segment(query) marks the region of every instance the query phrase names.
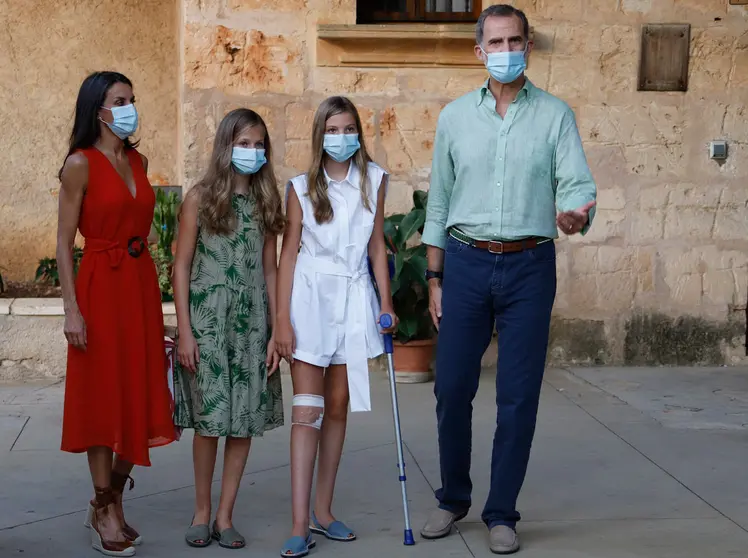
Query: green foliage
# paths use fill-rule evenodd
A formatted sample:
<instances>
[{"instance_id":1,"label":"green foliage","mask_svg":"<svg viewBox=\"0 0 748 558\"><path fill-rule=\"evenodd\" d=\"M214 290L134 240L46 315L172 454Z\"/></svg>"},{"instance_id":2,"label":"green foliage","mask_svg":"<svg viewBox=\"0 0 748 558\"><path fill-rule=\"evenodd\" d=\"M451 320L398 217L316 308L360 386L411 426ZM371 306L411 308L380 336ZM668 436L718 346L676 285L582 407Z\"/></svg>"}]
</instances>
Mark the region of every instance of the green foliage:
<instances>
[{"instance_id":1,"label":"green foliage","mask_svg":"<svg viewBox=\"0 0 748 558\"><path fill-rule=\"evenodd\" d=\"M179 202L177 195L173 192L167 194L160 188L156 188L156 203L154 213L153 225L156 231L158 238L158 246L159 250L171 257L171 247L176 235L177 213Z\"/></svg>"},{"instance_id":2,"label":"green foliage","mask_svg":"<svg viewBox=\"0 0 748 558\"><path fill-rule=\"evenodd\" d=\"M171 280L171 276L173 263L173 259L170 248L167 252L162 251L158 244L150 244L149 250L157 270L158 281L162 299L163 302L169 302L174 300L173 295L173 289Z\"/></svg>"},{"instance_id":3,"label":"green foliage","mask_svg":"<svg viewBox=\"0 0 748 558\"><path fill-rule=\"evenodd\" d=\"M177 195L173 192L166 194L161 188L157 188L153 223L158 239L156 244L148 246L158 272L158 279L163 301L173 301L173 289L171 279L173 263L172 245L176 237L177 223L177 217L179 202Z\"/></svg>"},{"instance_id":4,"label":"green foliage","mask_svg":"<svg viewBox=\"0 0 748 558\"><path fill-rule=\"evenodd\" d=\"M427 265L426 246L420 243L413 243L412 238L417 232L422 234L425 221L428 192L416 191L413 195L414 206L409 213L391 215L385 219L384 232L391 267L393 267L391 285L394 309L400 321L395 337L400 342L405 343L409 341L431 339L434 335L434 330L429 311L428 285L425 276Z\"/></svg>"},{"instance_id":5,"label":"green foliage","mask_svg":"<svg viewBox=\"0 0 748 558\"><path fill-rule=\"evenodd\" d=\"M58 266L56 258L44 258L39 261L35 276L35 280L39 282L51 284L56 287L60 286ZM75 245L72 250L74 276L76 275L83 255L83 250Z\"/></svg>"}]
</instances>

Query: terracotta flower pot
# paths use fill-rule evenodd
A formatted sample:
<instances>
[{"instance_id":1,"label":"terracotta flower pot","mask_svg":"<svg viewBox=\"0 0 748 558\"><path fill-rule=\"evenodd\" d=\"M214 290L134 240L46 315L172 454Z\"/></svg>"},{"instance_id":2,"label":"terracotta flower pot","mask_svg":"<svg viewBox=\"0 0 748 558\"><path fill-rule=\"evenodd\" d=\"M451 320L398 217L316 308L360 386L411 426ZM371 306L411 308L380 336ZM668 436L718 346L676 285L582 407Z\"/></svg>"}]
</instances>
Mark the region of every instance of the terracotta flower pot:
<instances>
[{"instance_id":1,"label":"terracotta flower pot","mask_svg":"<svg viewBox=\"0 0 748 558\"><path fill-rule=\"evenodd\" d=\"M394 352L393 356L395 369L396 382L401 383L424 383L430 381L432 377L431 368L431 364L436 343L436 338L432 339L413 341L404 344L395 341L394 346Z\"/></svg>"}]
</instances>

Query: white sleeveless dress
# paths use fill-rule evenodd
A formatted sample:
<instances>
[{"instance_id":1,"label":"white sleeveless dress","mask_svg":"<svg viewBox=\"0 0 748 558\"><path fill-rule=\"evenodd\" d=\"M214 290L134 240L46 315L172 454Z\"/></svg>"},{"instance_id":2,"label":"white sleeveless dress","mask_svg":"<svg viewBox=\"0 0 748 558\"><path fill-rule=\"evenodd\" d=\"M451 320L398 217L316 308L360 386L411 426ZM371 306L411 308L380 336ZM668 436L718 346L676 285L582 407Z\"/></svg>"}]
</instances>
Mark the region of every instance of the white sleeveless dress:
<instances>
[{"instance_id":1,"label":"white sleeveless dress","mask_svg":"<svg viewBox=\"0 0 748 558\"><path fill-rule=\"evenodd\" d=\"M291 299L291 319L296 339L295 359L320 367L342 364L347 364L351 412L371 410L368 360L383 354L383 342L377 322L380 308L368 269L368 245L373 229L378 193L386 172L373 162L368 164L370 211L363 206L359 185L361 173L352 162L345 180L335 181L325 174L334 215L332 221L322 224L316 222L312 205L307 193L307 175L301 175L292 179L287 187L293 187L303 210L301 247L296 264Z\"/></svg>"}]
</instances>

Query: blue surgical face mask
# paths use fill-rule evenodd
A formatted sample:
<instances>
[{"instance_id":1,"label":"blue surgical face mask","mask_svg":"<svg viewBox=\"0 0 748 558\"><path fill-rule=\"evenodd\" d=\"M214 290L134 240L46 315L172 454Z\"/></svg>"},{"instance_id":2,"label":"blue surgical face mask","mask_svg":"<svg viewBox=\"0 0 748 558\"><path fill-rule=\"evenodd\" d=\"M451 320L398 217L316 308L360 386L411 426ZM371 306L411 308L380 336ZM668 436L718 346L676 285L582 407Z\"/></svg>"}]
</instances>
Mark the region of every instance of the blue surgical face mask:
<instances>
[{"instance_id":1,"label":"blue surgical face mask","mask_svg":"<svg viewBox=\"0 0 748 558\"><path fill-rule=\"evenodd\" d=\"M325 134L324 139L324 149L329 156L336 161L341 163L346 161L352 157L360 148L359 138L359 134Z\"/></svg>"},{"instance_id":2,"label":"blue surgical face mask","mask_svg":"<svg viewBox=\"0 0 748 558\"><path fill-rule=\"evenodd\" d=\"M527 47L522 51L516 51L488 53L481 47L481 51L486 55L486 60L485 64L491 76L497 81L504 84L512 83L520 77L527 68L526 57Z\"/></svg>"},{"instance_id":3,"label":"blue surgical face mask","mask_svg":"<svg viewBox=\"0 0 748 558\"><path fill-rule=\"evenodd\" d=\"M131 136L137 130L138 124L138 114L134 104L129 104L124 106L104 107L101 108L111 111L113 118L113 122L104 122L119 139L123 140Z\"/></svg>"},{"instance_id":4,"label":"blue surgical face mask","mask_svg":"<svg viewBox=\"0 0 748 558\"><path fill-rule=\"evenodd\" d=\"M234 146L232 152L232 163L237 172L244 175L253 174L259 171L262 166L267 162L264 149L245 148Z\"/></svg>"}]
</instances>

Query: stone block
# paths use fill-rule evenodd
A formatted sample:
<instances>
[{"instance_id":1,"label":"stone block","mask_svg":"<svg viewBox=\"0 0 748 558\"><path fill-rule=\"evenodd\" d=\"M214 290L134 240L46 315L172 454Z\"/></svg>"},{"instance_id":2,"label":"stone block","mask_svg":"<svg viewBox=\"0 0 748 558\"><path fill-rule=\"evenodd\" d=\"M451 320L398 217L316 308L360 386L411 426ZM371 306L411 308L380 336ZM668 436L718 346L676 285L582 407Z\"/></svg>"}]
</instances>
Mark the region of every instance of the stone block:
<instances>
[{"instance_id":1,"label":"stone block","mask_svg":"<svg viewBox=\"0 0 748 558\"><path fill-rule=\"evenodd\" d=\"M316 92L327 95L353 95L364 94L374 96L396 96L400 91L396 72L392 70L384 70L374 69L365 71L347 68L316 67L312 69L313 87Z\"/></svg>"},{"instance_id":2,"label":"stone block","mask_svg":"<svg viewBox=\"0 0 748 558\"><path fill-rule=\"evenodd\" d=\"M404 82L403 89L421 99L442 99L453 100L482 86L488 78L487 72L484 68L472 69L452 69L430 68L428 69L403 69L397 73L403 76ZM536 56L532 54L528 66L533 64L532 59Z\"/></svg>"},{"instance_id":3,"label":"stone block","mask_svg":"<svg viewBox=\"0 0 748 558\"><path fill-rule=\"evenodd\" d=\"M659 185L657 186L645 188L640 191L638 197L640 210L664 209L668 202L670 190L665 185Z\"/></svg>"},{"instance_id":4,"label":"stone block","mask_svg":"<svg viewBox=\"0 0 748 558\"><path fill-rule=\"evenodd\" d=\"M571 269L574 275L594 274L597 269L597 259L598 247L591 245L582 245L580 246L576 246L571 252L572 257L571 260L572 264Z\"/></svg>"},{"instance_id":5,"label":"stone block","mask_svg":"<svg viewBox=\"0 0 748 558\"><path fill-rule=\"evenodd\" d=\"M723 270L745 270L748 266L748 252L735 250L721 250L714 246L701 247L700 258L704 263L706 271Z\"/></svg>"},{"instance_id":6,"label":"stone block","mask_svg":"<svg viewBox=\"0 0 748 558\"><path fill-rule=\"evenodd\" d=\"M703 275L703 288L705 301L717 305L733 305L736 301L736 287L735 274L730 270L715 270L713 271L706 271Z\"/></svg>"},{"instance_id":7,"label":"stone block","mask_svg":"<svg viewBox=\"0 0 748 558\"><path fill-rule=\"evenodd\" d=\"M381 133L384 135L397 130L402 131L420 131L427 135L433 136L436 130L437 121L440 114L446 103L442 102L410 102L408 103L396 104L386 108L383 114L381 126Z\"/></svg>"},{"instance_id":8,"label":"stone block","mask_svg":"<svg viewBox=\"0 0 748 558\"><path fill-rule=\"evenodd\" d=\"M623 150L628 172L646 177L659 177L665 175L685 175L684 168L685 152L679 144L672 145L655 145L631 147L627 147Z\"/></svg>"},{"instance_id":9,"label":"stone block","mask_svg":"<svg viewBox=\"0 0 748 558\"><path fill-rule=\"evenodd\" d=\"M664 232L664 239L675 239L695 241L711 237L715 222L716 210L697 207L669 207L666 213Z\"/></svg>"},{"instance_id":10,"label":"stone block","mask_svg":"<svg viewBox=\"0 0 748 558\"><path fill-rule=\"evenodd\" d=\"M748 143L748 127L745 122L748 122L748 105L737 103L725 107L724 116L722 125L725 137L729 140ZM744 70L739 71L741 74L746 76L746 81L748 78L748 64ZM748 56L748 49L745 54ZM748 81L744 85L748 86ZM738 74L737 69L735 74Z\"/></svg>"},{"instance_id":11,"label":"stone block","mask_svg":"<svg viewBox=\"0 0 748 558\"><path fill-rule=\"evenodd\" d=\"M621 9L624 14L645 14L649 12L652 8L653 0L621 0Z\"/></svg>"},{"instance_id":12,"label":"stone block","mask_svg":"<svg viewBox=\"0 0 748 558\"><path fill-rule=\"evenodd\" d=\"M385 211L386 215L390 215L394 213L401 213L406 212L413 206L413 194L415 189L408 182L396 179L390 179L385 202Z\"/></svg>"},{"instance_id":13,"label":"stone block","mask_svg":"<svg viewBox=\"0 0 748 558\"><path fill-rule=\"evenodd\" d=\"M603 242L613 238L623 238L626 233L626 212L617 210L606 210L597 212L591 227L586 235L574 235L569 240L574 243L599 242Z\"/></svg>"},{"instance_id":14,"label":"stone block","mask_svg":"<svg viewBox=\"0 0 748 558\"><path fill-rule=\"evenodd\" d=\"M597 306L601 311L608 312L618 312L629 310L633 307L637 288L637 277L635 273L631 271L622 271L620 272L602 274L597 277Z\"/></svg>"},{"instance_id":15,"label":"stone block","mask_svg":"<svg viewBox=\"0 0 748 558\"><path fill-rule=\"evenodd\" d=\"M237 11L256 11L260 10L278 12L304 12L308 9L309 0L227 0L227 6L230 10Z\"/></svg>"},{"instance_id":16,"label":"stone block","mask_svg":"<svg viewBox=\"0 0 748 558\"><path fill-rule=\"evenodd\" d=\"M734 37L727 28L692 29L692 39L689 84L689 91L724 91L727 86L732 66Z\"/></svg>"},{"instance_id":17,"label":"stone block","mask_svg":"<svg viewBox=\"0 0 748 558\"><path fill-rule=\"evenodd\" d=\"M588 163L594 177L599 177L604 179L606 177L623 177L628 174L627 163L623 155L623 151L619 146L611 145L600 145L592 144L585 147L585 152Z\"/></svg>"},{"instance_id":18,"label":"stone block","mask_svg":"<svg viewBox=\"0 0 748 558\"><path fill-rule=\"evenodd\" d=\"M689 306L697 306L701 304L702 292L702 265L698 251L680 251L676 249L669 249L658 252L658 256L663 264L664 280L669 290L671 301L677 303Z\"/></svg>"},{"instance_id":19,"label":"stone block","mask_svg":"<svg viewBox=\"0 0 748 558\"><path fill-rule=\"evenodd\" d=\"M311 163L311 140L287 140L285 147L285 153L284 162L285 166L295 170L299 174L307 171Z\"/></svg>"},{"instance_id":20,"label":"stone block","mask_svg":"<svg viewBox=\"0 0 748 558\"><path fill-rule=\"evenodd\" d=\"M681 17L693 17L699 14L706 14L711 18L722 15L727 14L727 2L720 0L675 0L675 9Z\"/></svg>"},{"instance_id":21,"label":"stone block","mask_svg":"<svg viewBox=\"0 0 748 558\"><path fill-rule=\"evenodd\" d=\"M586 10L587 6L586 0L566 0L562 2L555 0L537 0L536 8L538 16L544 19L560 21L578 21L581 14L586 13L592 15Z\"/></svg>"},{"instance_id":22,"label":"stone block","mask_svg":"<svg viewBox=\"0 0 748 558\"><path fill-rule=\"evenodd\" d=\"M597 253L597 263L596 267L597 271L604 274L608 274L622 272L632 272L636 270L635 265L637 262L637 253L633 248L605 245L607 246L600 246Z\"/></svg>"},{"instance_id":23,"label":"stone block","mask_svg":"<svg viewBox=\"0 0 748 558\"><path fill-rule=\"evenodd\" d=\"M613 188L599 189L597 193L597 210L621 210L625 209L626 203L625 191L621 188L615 187Z\"/></svg>"},{"instance_id":24,"label":"stone block","mask_svg":"<svg viewBox=\"0 0 748 558\"><path fill-rule=\"evenodd\" d=\"M748 193L744 190L726 189L723 194L720 206L717 212L713 235L715 239L724 240L737 240L744 241L748 240L748 218L746 218L746 208L748 208Z\"/></svg>"},{"instance_id":25,"label":"stone block","mask_svg":"<svg viewBox=\"0 0 748 558\"><path fill-rule=\"evenodd\" d=\"M739 37L735 46L734 57L734 65L730 77L729 86L735 90L740 90L748 87L748 34L744 34Z\"/></svg>"},{"instance_id":26,"label":"stone block","mask_svg":"<svg viewBox=\"0 0 748 558\"><path fill-rule=\"evenodd\" d=\"M551 54L533 52L528 59L528 64L526 72L527 76L534 85L543 89L547 89L549 83L552 60Z\"/></svg>"},{"instance_id":27,"label":"stone block","mask_svg":"<svg viewBox=\"0 0 748 558\"><path fill-rule=\"evenodd\" d=\"M312 134L312 127L315 111L316 109L305 103L292 103L287 105L285 110L286 120L286 138L299 140L304 139L310 139Z\"/></svg>"},{"instance_id":28,"label":"stone block","mask_svg":"<svg viewBox=\"0 0 748 558\"><path fill-rule=\"evenodd\" d=\"M602 97L602 92L600 87L602 78L598 64L590 64L588 57L554 55L551 62L550 77L548 87L549 92L573 104L580 100L595 99Z\"/></svg>"},{"instance_id":29,"label":"stone block","mask_svg":"<svg viewBox=\"0 0 748 558\"><path fill-rule=\"evenodd\" d=\"M634 214L631 221L631 241L635 244L647 244L655 242L663 238L665 233L665 212L660 210L654 210L640 211Z\"/></svg>"},{"instance_id":30,"label":"stone block","mask_svg":"<svg viewBox=\"0 0 748 558\"><path fill-rule=\"evenodd\" d=\"M217 89L225 93L247 96L263 92L302 96L305 85L299 41L293 37L281 35L267 35L259 30L244 31L221 26L212 26L189 23L184 28L184 84L192 89Z\"/></svg>"},{"instance_id":31,"label":"stone block","mask_svg":"<svg viewBox=\"0 0 748 558\"><path fill-rule=\"evenodd\" d=\"M583 104L578 111L578 124L580 135L583 141L607 143L612 143L620 141L619 131L610 114L610 109L607 105L589 104Z\"/></svg>"}]
</instances>

